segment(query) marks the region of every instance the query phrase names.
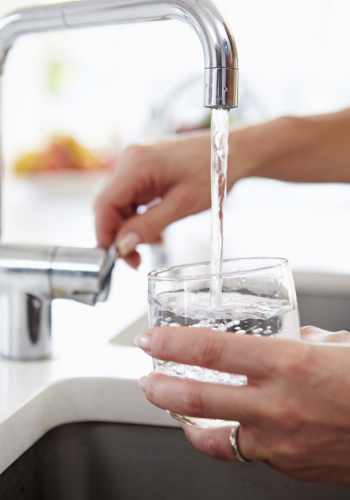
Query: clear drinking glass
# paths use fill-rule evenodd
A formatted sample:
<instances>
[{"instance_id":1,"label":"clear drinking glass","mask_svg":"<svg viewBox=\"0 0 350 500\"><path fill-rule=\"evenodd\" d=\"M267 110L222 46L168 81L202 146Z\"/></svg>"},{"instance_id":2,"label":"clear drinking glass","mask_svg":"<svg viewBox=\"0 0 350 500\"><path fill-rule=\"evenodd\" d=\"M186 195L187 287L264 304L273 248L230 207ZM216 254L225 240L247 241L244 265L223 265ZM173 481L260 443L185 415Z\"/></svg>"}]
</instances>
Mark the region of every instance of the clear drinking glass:
<instances>
[{"instance_id":1,"label":"clear drinking glass","mask_svg":"<svg viewBox=\"0 0 350 500\"><path fill-rule=\"evenodd\" d=\"M222 274L216 276L210 275L210 263L181 266L155 271L149 274L149 320L150 328L159 327L173 327L187 326L193 328L206 328L212 330L214 335L218 331L230 334L275 337L297 339L301 338L299 318L295 287L291 270L287 260L279 258L252 258L250 259L237 259L224 261ZM245 385L247 381L245 375L225 373L213 370L154 359L153 364L156 372L195 380L223 384ZM233 423L220 420L201 419L170 413L173 417L181 422L202 427L217 427ZM218 289L218 282L222 298L212 297L211 290Z\"/></svg>"}]
</instances>

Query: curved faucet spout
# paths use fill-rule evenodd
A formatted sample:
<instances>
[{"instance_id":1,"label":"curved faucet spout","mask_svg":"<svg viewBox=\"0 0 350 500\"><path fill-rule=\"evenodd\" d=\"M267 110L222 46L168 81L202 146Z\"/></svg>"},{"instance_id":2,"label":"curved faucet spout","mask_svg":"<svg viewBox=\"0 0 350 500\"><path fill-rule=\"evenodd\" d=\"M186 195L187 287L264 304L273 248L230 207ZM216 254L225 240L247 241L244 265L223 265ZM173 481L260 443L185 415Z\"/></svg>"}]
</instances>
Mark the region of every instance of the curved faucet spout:
<instances>
[{"instance_id":1,"label":"curved faucet spout","mask_svg":"<svg viewBox=\"0 0 350 500\"><path fill-rule=\"evenodd\" d=\"M0 21L0 68L4 64L8 51L18 37L28 33L97 26L112 24L123 24L172 19L182 20L194 28L201 42L203 50L205 63L205 81L204 106L214 108L224 107L229 108L236 107L238 100L238 62L236 46L228 24L211 0L102 0L87 1L83 1L34 7L17 11Z\"/></svg>"},{"instance_id":2,"label":"curved faucet spout","mask_svg":"<svg viewBox=\"0 0 350 500\"><path fill-rule=\"evenodd\" d=\"M64 24L62 17L62 4L54 5L40 6L23 9L13 12L4 18L0 20L0 68L2 71L8 53L18 37L31 33L49 31L54 31L67 28Z\"/></svg>"}]
</instances>

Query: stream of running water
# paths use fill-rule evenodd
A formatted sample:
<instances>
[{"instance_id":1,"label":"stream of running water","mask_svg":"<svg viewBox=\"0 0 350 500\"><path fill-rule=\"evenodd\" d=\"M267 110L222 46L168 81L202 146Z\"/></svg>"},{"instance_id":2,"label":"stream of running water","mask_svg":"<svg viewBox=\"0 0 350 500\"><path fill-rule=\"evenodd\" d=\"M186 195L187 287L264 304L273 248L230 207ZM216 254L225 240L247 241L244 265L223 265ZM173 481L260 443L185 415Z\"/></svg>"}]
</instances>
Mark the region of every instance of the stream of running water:
<instances>
[{"instance_id":1,"label":"stream of running water","mask_svg":"<svg viewBox=\"0 0 350 500\"><path fill-rule=\"evenodd\" d=\"M212 110L212 125L211 132L212 138L211 191L212 202L211 215L211 273L213 276L211 284L211 306L220 306L221 302L222 284L222 279L218 275L222 272L223 252L223 236L224 208L227 191L227 169L228 151L229 121L229 110L221 108Z\"/></svg>"}]
</instances>

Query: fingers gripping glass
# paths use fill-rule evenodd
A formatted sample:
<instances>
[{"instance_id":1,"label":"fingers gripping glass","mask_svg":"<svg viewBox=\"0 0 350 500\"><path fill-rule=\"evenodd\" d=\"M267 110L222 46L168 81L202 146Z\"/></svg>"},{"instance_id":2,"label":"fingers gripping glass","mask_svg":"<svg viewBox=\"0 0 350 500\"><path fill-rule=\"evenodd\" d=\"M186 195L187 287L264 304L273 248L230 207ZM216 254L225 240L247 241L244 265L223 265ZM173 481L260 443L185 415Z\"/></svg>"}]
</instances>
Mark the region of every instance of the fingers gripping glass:
<instances>
[{"instance_id":1,"label":"fingers gripping glass","mask_svg":"<svg viewBox=\"0 0 350 500\"><path fill-rule=\"evenodd\" d=\"M300 339L300 324L294 282L288 261L284 259L270 258L257 258L253 259L240 259L224 261L222 274L214 277L210 272L210 264L205 263L158 270L149 274L149 320L150 328L187 326L191 328L205 328L215 332L226 332L230 335L248 335L260 337L278 337L294 339ZM164 374L201 381L224 384L244 385L248 382L245 375L226 373L213 370L154 359L154 371ZM171 414L175 418L181 422L202 427L215 427L232 424L231 422ZM221 305L212 305L210 295L212 279L220 280L222 290Z\"/></svg>"}]
</instances>

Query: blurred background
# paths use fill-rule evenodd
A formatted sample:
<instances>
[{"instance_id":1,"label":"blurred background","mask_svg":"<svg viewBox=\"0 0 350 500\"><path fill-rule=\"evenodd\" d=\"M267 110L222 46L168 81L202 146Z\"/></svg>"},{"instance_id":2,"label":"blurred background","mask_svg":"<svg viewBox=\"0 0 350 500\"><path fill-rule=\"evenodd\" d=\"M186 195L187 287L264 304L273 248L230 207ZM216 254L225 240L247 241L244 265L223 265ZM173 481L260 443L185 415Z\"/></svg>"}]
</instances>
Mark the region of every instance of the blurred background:
<instances>
[{"instance_id":1,"label":"blurred background","mask_svg":"<svg viewBox=\"0 0 350 500\"><path fill-rule=\"evenodd\" d=\"M174 21L159 23L109 27L28 36L18 40L8 57L3 80L3 151L6 171L4 187L4 239L8 242L48 243L76 246L95 246L92 206L93 198L124 147L133 143L154 141L170 134L209 127L211 115L202 107L203 91L203 54L195 33L184 24ZM294 0L288 3L275 0L216 0L217 4L229 20L236 39L240 63L240 108L231 112L232 127L255 123L286 114L301 115L334 111L350 106L350 32L348 28L350 4L347 0ZM229 196L226 215L225 256L278 256L290 258L294 270L350 273L349 249L350 185L296 185L260 179L240 181ZM209 259L210 252L210 216L205 213L173 225L165 234L166 249L171 265ZM36 0L0 0L0 17L17 8L33 4ZM149 250L145 248L142 272L153 266Z\"/></svg>"}]
</instances>

